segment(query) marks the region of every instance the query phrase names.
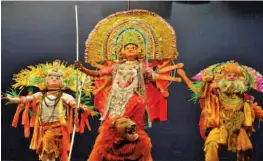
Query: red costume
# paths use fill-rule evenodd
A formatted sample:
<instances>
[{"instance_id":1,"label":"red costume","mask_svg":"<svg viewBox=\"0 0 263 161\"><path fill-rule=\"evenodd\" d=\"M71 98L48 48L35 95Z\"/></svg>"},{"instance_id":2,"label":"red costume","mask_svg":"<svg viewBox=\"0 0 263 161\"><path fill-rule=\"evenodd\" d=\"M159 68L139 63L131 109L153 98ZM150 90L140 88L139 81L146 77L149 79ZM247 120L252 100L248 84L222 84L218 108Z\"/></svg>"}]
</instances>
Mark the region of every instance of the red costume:
<instances>
[{"instance_id":1,"label":"red costume","mask_svg":"<svg viewBox=\"0 0 263 161\"><path fill-rule=\"evenodd\" d=\"M184 67L182 63L172 65L172 61L178 57L174 31L170 25L163 19L154 13L144 10L131 10L114 14L99 22L91 33L86 43L86 47L85 58L86 62L99 69L95 71L84 68L78 61L75 64L81 71L93 77L95 81L95 87L94 91L95 99L94 104L102 116L101 120L105 120L109 118L125 116L129 117L141 127L145 126L144 125L145 110L149 126L151 126L151 122L156 120L163 121L167 121L167 107L168 87L171 81L180 82L181 78L170 76L175 69ZM149 63L149 59L154 60Z\"/></svg>"}]
</instances>

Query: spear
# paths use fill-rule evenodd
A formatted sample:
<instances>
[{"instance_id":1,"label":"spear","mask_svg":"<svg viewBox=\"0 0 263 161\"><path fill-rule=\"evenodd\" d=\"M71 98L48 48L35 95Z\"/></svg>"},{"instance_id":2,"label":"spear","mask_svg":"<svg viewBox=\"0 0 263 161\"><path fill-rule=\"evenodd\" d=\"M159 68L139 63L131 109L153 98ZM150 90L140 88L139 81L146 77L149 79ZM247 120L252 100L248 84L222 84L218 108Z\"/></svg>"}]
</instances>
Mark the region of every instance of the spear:
<instances>
[{"instance_id":1,"label":"spear","mask_svg":"<svg viewBox=\"0 0 263 161\"><path fill-rule=\"evenodd\" d=\"M68 161L70 161L72 154L72 153L74 142L76 130L76 125L74 124L73 132L72 133L71 144L69 154ZM77 111L78 113L77 109L79 108L80 104L81 97L82 91L81 89L79 93L78 95L78 93L76 94L77 100L77 104L75 113L77 114L75 117L78 117ZM81 88L82 90L83 88L84 83L85 85L86 76L86 74L83 78L82 83L81 81L82 85L81 83Z\"/></svg>"},{"instance_id":2,"label":"spear","mask_svg":"<svg viewBox=\"0 0 263 161\"><path fill-rule=\"evenodd\" d=\"M79 58L79 45L78 28L78 14L77 5L75 5L75 9L76 21L76 59L78 62ZM78 110L80 103L81 93L82 89L79 93L78 89L79 90L78 84L79 82L78 78L79 80L78 74L78 70L77 68L76 75L76 96L77 104L75 113L77 113L77 108ZM76 131L76 127L74 123L73 133L72 131L72 133L71 144L69 154L68 161L72 160L71 159L72 153L74 142L75 135ZM82 82L83 83L82 85L83 87L86 77L86 75L85 75Z\"/></svg>"}]
</instances>

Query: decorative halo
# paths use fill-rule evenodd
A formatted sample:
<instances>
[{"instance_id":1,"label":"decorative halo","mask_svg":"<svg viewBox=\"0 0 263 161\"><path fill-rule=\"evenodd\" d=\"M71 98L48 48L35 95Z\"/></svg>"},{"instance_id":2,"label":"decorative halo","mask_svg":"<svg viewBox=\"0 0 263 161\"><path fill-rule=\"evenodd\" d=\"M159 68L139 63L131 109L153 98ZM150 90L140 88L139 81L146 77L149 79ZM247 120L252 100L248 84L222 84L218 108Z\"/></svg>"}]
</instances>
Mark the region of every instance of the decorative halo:
<instances>
[{"instance_id":1,"label":"decorative halo","mask_svg":"<svg viewBox=\"0 0 263 161\"><path fill-rule=\"evenodd\" d=\"M263 92L263 77L259 72L252 68L244 65L238 64L241 68L244 75L248 83L249 87L260 92ZM212 65L208 67L201 71L193 77L191 78L198 81L203 81L203 78L208 76L212 76L213 77L217 75L220 75L221 73L228 64L231 61L227 61L227 62L220 63Z\"/></svg>"},{"instance_id":2,"label":"decorative halo","mask_svg":"<svg viewBox=\"0 0 263 161\"><path fill-rule=\"evenodd\" d=\"M118 12L104 19L98 23L90 34L86 42L85 59L85 63L98 62L103 62L108 61L118 60L119 55L120 51L125 44L130 43L134 43L139 46L146 57L146 59L168 59L172 60L177 58L178 54L176 46L176 40L175 33L172 27L162 18L158 15L152 12L145 10L130 10L128 11Z\"/></svg>"},{"instance_id":3,"label":"decorative halo","mask_svg":"<svg viewBox=\"0 0 263 161\"><path fill-rule=\"evenodd\" d=\"M48 63L44 64L40 64L33 66L29 66L25 69L21 70L18 74L14 74L13 79L15 82L12 86L13 88L17 88L21 89L27 87L33 86L38 88L40 90L44 90L45 88L45 78L49 72L53 70L54 68L54 64L46 62ZM79 79L79 83L83 83L81 81L85 75L84 73L78 72L74 68L72 65L68 66L66 66L66 62L62 62L61 64L56 64L55 68L61 73L63 78L63 82L65 86L64 88L76 92L76 78L78 74ZM86 79L87 80L83 86L83 92L87 95L88 95L93 91L93 87L92 82Z\"/></svg>"}]
</instances>

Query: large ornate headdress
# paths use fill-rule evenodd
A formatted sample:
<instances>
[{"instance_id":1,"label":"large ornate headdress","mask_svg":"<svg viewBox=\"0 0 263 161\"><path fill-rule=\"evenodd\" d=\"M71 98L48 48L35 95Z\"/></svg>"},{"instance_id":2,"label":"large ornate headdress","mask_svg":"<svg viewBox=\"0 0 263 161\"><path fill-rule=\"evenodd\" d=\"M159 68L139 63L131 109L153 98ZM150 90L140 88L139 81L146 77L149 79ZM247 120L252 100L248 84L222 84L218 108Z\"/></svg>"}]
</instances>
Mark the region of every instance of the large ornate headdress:
<instances>
[{"instance_id":1,"label":"large ornate headdress","mask_svg":"<svg viewBox=\"0 0 263 161\"><path fill-rule=\"evenodd\" d=\"M146 59L168 59L173 60L177 58L178 54L176 46L176 40L175 33L172 27L162 18L158 15L152 12L145 10L128 10L130 11L119 12L109 16L98 23L90 34L86 42L85 59L86 63L99 62L104 62L110 60L118 60L120 52L124 45L130 43L136 44L142 51Z\"/></svg>"},{"instance_id":2,"label":"large ornate headdress","mask_svg":"<svg viewBox=\"0 0 263 161\"><path fill-rule=\"evenodd\" d=\"M35 66L29 66L25 69L21 70L18 74L14 74L13 79L16 82L11 86L14 88L18 88L20 89L28 87L36 87L41 90L42 90L46 89L45 80L48 76L53 75L60 76L63 80L64 88L76 92L76 77L78 76L81 81L85 75L86 74L76 71L72 65L68 66L67 67L66 62L62 62L62 64L59 60L55 60L53 63L39 64ZM92 92L93 88L92 83L91 81L88 81L84 82L78 82L80 83L84 83L83 88L83 92L87 95L88 95Z\"/></svg>"},{"instance_id":3,"label":"large ornate headdress","mask_svg":"<svg viewBox=\"0 0 263 161\"><path fill-rule=\"evenodd\" d=\"M219 78L223 76L227 73L230 72L238 74L239 76L243 76L248 85L249 88L256 90L260 92L263 92L263 77L259 72L252 68L238 63L233 61L228 61L226 62L220 63L212 65L201 71L196 75L191 79L193 79L197 81L203 81L204 79L205 78L210 77L214 79L215 79Z\"/></svg>"}]
</instances>

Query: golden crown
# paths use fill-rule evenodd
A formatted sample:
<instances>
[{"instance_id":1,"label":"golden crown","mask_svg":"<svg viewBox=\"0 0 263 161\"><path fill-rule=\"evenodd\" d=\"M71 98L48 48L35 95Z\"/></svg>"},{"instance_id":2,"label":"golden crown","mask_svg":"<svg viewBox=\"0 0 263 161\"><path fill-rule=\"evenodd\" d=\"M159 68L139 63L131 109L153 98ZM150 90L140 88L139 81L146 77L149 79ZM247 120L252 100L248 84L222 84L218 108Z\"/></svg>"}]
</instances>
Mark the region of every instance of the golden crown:
<instances>
[{"instance_id":1,"label":"golden crown","mask_svg":"<svg viewBox=\"0 0 263 161\"><path fill-rule=\"evenodd\" d=\"M52 69L48 71L47 76L59 76L59 77L63 76L63 73L60 71L59 70L60 64L61 66L61 61L60 60L56 60L53 62Z\"/></svg>"}]
</instances>

